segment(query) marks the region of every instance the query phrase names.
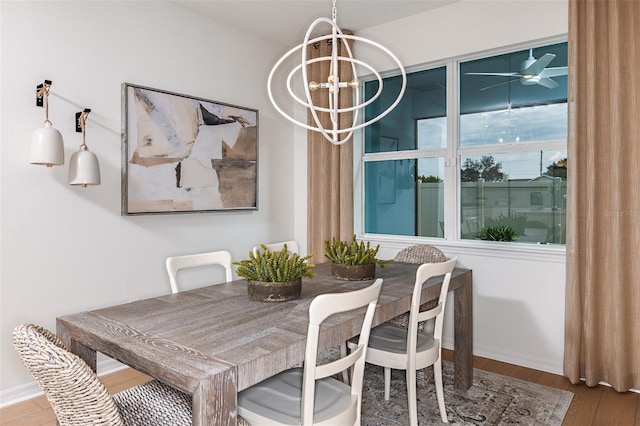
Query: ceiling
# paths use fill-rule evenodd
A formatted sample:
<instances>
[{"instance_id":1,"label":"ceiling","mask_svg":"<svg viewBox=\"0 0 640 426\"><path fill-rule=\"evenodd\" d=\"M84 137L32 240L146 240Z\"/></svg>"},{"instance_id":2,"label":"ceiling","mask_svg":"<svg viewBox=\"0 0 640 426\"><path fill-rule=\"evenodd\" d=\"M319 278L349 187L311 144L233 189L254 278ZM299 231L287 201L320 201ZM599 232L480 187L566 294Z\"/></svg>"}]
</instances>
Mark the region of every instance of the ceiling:
<instances>
[{"instance_id":1,"label":"ceiling","mask_svg":"<svg viewBox=\"0 0 640 426\"><path fill-rule=\"evenodd\" d=\"M260 0L203 0L199 1L175 0L176 4L200 14L281 45L293 47L303 41L306 31L313 21L319 17L332 18L332 0L294 0L282 1ZM338 0L336 3L338 27L355 32L359 30L406 17L461 1L461 0Z\"/></svg>"}]
</instances>

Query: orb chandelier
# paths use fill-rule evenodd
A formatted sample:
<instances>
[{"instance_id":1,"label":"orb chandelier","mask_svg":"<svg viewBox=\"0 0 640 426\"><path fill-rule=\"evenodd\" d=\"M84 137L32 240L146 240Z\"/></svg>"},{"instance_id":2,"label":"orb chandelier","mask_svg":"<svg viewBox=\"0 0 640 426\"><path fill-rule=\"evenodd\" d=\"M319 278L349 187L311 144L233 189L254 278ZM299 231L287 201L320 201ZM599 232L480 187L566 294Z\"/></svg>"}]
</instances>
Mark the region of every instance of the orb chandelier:
<instances>
[{"instance_id":1,"label":"orb chandelier","mask_svg":"<svg viewBox=\"0 0 640 426\"><path fill-rule=\"evenodd\" d=\"M406 87L406 73L401 63L393 53L378 43L365 38L343 33L337 23L337 15L336 0L333 0L332 19L322 17L315 20L308 29L303 42L290 50L278 60L270 72L267 84L269 99L277 111L291 122L309 130L319 132L332 144L341 145L350 139L354 131L375 123L393 110L401 100ZM402 75L402 84L397 97L387 109L366 121L358 123L359 111L379 99L383 89L383 82L380 73L369 64L354 57L349 41L361 42L380 50L395 62ZM308 109L313 119L312 125L299 121L283 110L275 99L273 91L273 82L275 73L285 61L300 50L301 62L289 72L286 82L287 91L294 101ZM378 90L370 99L362 99L360 95L361 83L358 79L357 66L364 68L374 75L378 81ZM318 62L329 62L329 71L324 82L309 81L307 66ZM331 55L311 59L307 59L308 49L325 40L331 44ZM322 107L314 104L310 93L316 90L328 90L328 107ZM353 106L340 108L338 101L340 90L353 90ZM331 27L331 34L312 38L312 34L317 26L328 23ZM304 98L293 91L292 83L298 74L300 74L304 91ZM347 63L353 77L341 79L339 73L340 63ZM350 126L340 128L340 114L351 114ZM319 117L320 112L329 113L331 128L325 128ZM347 57L339 53L340 43L343 43Z\"/></svg>"}]
</instances>

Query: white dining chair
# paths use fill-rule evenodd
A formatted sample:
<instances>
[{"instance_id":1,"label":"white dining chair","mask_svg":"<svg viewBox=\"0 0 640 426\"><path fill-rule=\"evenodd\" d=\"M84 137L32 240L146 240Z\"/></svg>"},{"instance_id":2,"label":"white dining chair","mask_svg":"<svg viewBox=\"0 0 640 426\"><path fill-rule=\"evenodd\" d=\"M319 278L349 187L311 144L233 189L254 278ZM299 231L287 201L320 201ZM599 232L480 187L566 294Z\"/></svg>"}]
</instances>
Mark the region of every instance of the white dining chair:
<instances>
[{"instance_id":1,"label":"white dining chair","mask_svg":"<svg viewBox=\"0 0 640 426\"><path fill-rule=\"evenodd\" d=\"M378 279L371 285L363 289L343 293L323 294L314 298L309 308L309 322L306 345L304 366L290 369L255 385L238 394L238 414L253 425L351 425L360 425L363 378L368 339L383 279ZM367 306L359 337L350 354L322 365L318 365L317 356L319 334L322 322L335 313L350 311ZM352 369L351 386L331 377L347 369Z\"/></svg>"},{"instance_id":2,"label":"white dining chair","mask_svg":"<svg viewBox=\"0 0 640 426\"><path fill-rule=\"evenodd\" d=\"M217 265L220 265L225 268L225 278L227 283L233 280L232 267L232 259L231 254L226 250L217 251L195 254L170 257L166 259L166 268L169 276L172 292L176 294L179 290L177 279L178 272L183 269Z\"/></svg>"},{"instance_id":3,"label":"white dining chair","mask_svg":"<svg viewBox=\"0 0 640 426\"><path fill-rule=\"evenodd\" d=\"M437 400L443 423L448 423L444 400L441 363L441 342L444 313L451 274L458 258L453 258L445 262L421 264L418 268L411 301L409 327L405 327L390 322L386 322L372 329L370 334L369 345L365 362L383 367L385 384L385 400L389 400L391 373L391 369L406 370L407 393L409 416L409 422L411 426L417 426L416 370L433 365ZM420 312L420 304L423 284L430 278L444 275L437 306L431 309ZM418 322L427 320L435 317L435 326L432 333L418 331ZM357 347L357 342L354 338L347 342L348 347L352 350Z\"/></svg>"},{"instance_id":4,"label":"white dining chair","mask_svg":"<svg viewBox=\"0 0 640 426\"><path fill-rule=\"evenodd\" d=\"M288 241L266 244L264 245L271 251L281 251L285 244L287 247L287 251L292 254L300 254L299 244L296 241L292 240ZM262 250L262 247L259 245L253 247L253 254L256 255L259 250Z\"/></svg>"}]
</instances>

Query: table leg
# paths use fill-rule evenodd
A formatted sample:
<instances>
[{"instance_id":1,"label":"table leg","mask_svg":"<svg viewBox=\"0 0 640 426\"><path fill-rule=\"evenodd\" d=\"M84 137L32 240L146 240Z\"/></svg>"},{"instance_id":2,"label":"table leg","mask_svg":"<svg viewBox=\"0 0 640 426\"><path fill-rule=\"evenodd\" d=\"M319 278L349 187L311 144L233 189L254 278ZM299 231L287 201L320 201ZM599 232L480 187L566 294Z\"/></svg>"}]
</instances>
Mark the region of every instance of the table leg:
<instances>
[{"instance_id":1,"label":"table leg","mask_svg":"<svg viewBox=\"0 0 640 426\"><path fill-rule=\"evenodd\" d=\"M237 390L236 386L237 378L237 369L234 367L219 373L201 382L193 394L193 419L192 424L195 426L207 426L214 425L235 426L237 423Z\"/></svg>"},{"instance_id":2,"label":"table leg","mask_svg":"<svg viewBox=\"0 0 640 426\"><path fill-rule=\"evenodd\" d=\"M62 341L70 352L77 355L87 363L90 368L95 372L97 371L97 355L96 351L72 339L67 329L59 322L56 323L56 334Z\"/></svg>"},{"instance_id":3,"label":"table leg","mask_svg":"<svg viewBox=\"0 0 640 426\"><path fill-rule=\"evenodd\" d=\"M454 384L457 389L466 390L472 385L473 379L473 339L472 282L472 274L470 272L464 275L465 283L454 292Z\"/></svg>"}]
</instances>

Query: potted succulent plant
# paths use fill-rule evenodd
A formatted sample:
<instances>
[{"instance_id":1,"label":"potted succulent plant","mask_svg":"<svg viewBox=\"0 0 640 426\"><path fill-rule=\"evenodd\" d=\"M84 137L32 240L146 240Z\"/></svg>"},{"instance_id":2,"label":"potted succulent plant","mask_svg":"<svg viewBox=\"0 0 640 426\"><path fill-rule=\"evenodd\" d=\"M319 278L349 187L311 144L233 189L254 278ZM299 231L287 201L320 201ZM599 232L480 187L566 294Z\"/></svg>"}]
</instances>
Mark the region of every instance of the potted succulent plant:
<instances>
[{"instance_id":1,"label":"potted succulent plant","mask_svg":"<svg viewBox=\"0 0 640 426\"><path fill-rule=\"evenodd\" d=\"M486 226L480 229L477 234L477 238L482 240L495 241L501 241L510 242L515 240L518 235L514 228L510 226L502 225L498 225L494 226Z\"/></svg>"},{"instance_id":2,"label":"potted succulent plant","mask_svg":"<svg viewBox=\"0 0 640 426\"><path fill-rule=\"evenodd\" d=\"M261 249L255 254L250 250L249 259L232 262L238 266L236 274L248 280L248 294L251 299L267 302L281 302L296 299L300 297L302 277L314 278L313 268L316 266L307 262L311 255L301 257L297 254L288 253L286 244L281 251L272 251L262 244Z\"/></svg>"},{"instance_id":3,"label":"potted succulent plant","mask_svg":"<svg viewBox=\"0 0 640 426\"><path fill-rule=\"evenodd\" d=\"M381 260L376 257L379 247L372 248L369 242L362 241L357 243L355 233L351 242L338 240L335 236L331 242L325 239L325 257L329 259L332 263L332 273L335 278L345 280L362 280L373 279L375 276L375 267L378 263L383 269L387 263L393 260Z\"/></svg>"}]
</instances>

